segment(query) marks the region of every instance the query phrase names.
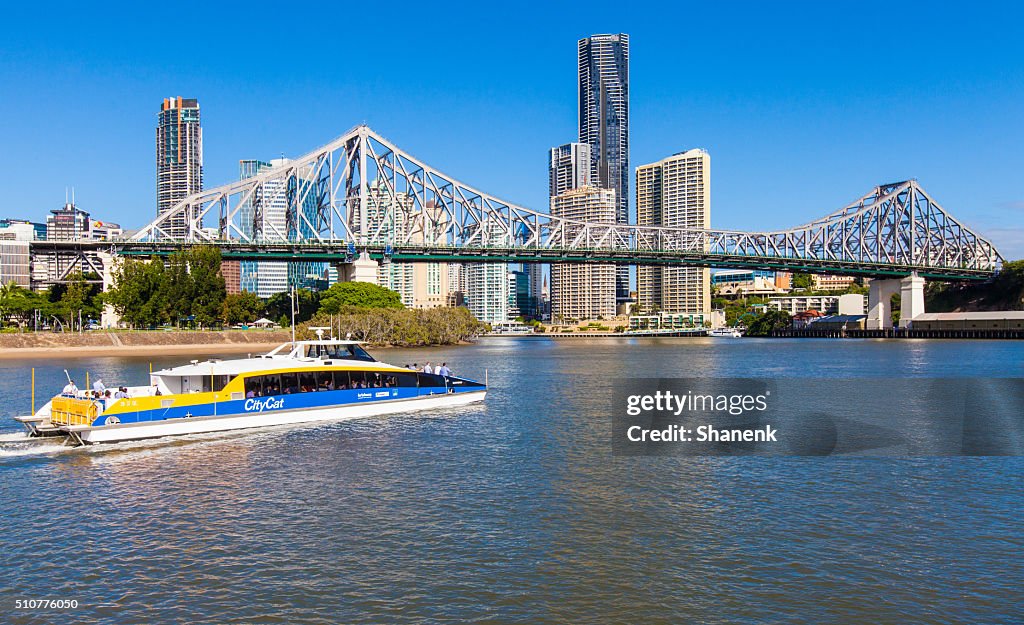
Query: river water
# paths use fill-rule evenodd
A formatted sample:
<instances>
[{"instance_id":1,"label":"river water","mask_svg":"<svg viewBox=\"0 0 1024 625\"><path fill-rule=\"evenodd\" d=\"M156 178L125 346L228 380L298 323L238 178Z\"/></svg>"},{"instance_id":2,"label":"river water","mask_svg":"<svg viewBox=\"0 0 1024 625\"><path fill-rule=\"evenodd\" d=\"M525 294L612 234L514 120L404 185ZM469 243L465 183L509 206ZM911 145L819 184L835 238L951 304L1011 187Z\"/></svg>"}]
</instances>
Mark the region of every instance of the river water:
<instances>
[{"instance_id":1,"label":"river water","mask_svg":"<svg viewBox=\"0 0 1024 625\"><path fill-rule=\"evenodd\" d=\"M1024 377L1024 341L705 340L555 340L484 339L469 347L378 351L379 358L397 364L447 361L457 375L490 379L487 403L464 409L374 418L360 421L73 449L20 441L16 423L0 418L0 621L14 623L88 622L293 623L823 623L1020 623L1024 582L1024 461L1019 457L624 457L614 454L609 440L609 380L646 377L834 378L848 386L866 378ZM81 384L87 371L109 383L144 384L150 367L180 364L185 358L99 358L0 362L0 417L26 413L33 365L40 397L60 391L66 366ZM76 609L16 609L17 599L76 599Z\"/></svg>"}]
</instances>

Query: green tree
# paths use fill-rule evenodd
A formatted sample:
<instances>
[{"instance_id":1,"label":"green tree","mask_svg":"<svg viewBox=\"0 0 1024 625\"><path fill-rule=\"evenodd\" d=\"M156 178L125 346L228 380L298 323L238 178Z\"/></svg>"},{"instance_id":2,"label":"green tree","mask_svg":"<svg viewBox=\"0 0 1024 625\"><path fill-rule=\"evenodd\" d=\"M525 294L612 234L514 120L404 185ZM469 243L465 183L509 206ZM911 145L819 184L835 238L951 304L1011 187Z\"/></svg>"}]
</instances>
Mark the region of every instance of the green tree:
<instances>
[{"instance_id":1,"label":"green tree","mask_svg":"<svg viewBox=\"0 0 1024 625\"><path fill-rule=\"evenodd\" d=\"M792 321L791 317L788 312L774 309L765 312L750 322L746 334L749 336L767 336L776 330L780 330L791 327Z\"/></svg>"},{"instance_id":2,"label":"green tree","mask_svg":"<svg viewBox=\"0 0 1024 625\"><path fill-rule=\"evenodd\" d=\"M48 318L51 306L46 297L42 294L17 285L13 281L0 287L0 321L4 322L11 321L15 322L19 325L26 325L32 322L37 309L44 319Z\"/></svg>"},{"instance_id":3,"label":"green tree","mask_svg":"<svg viewBox=\"0 0 1024 625\"><path fill-rule=\"evenodd\" d=\"M147 262L129 258L120 260L113 276L113 285L106 294L106 302L111 304L123 321L134 328L153 326L165 322L169 319L166 315L164 263L159 259L153 259Z\"/></svg>"},{"instance_id":4,"label":"green tree","mask_svg":"<svg viewBox=\"0 0 1024 625\"><path fill-rule=\"evenodd\" d=\"M5 322L10 314L14 303L14 299L20 288L13 280L0 286L0 324Z\"/></svg>"},{"instance_id":5,"label":"green tree","mask_svg":"<svg viewBox=\"0 0 1024 625\"><path fill-rule=\"evenodd\" d=\"M225 324L232 325L240 323L249 323L254 321L262 315L264 308L264 302L251 292L244 292L237 294L227 294L223 302L222 309L222 319Z\"/></svg>"},{"instance_id":6,"label":"green tree","mask_svg":"<svg viewBox=\"0 0 1024 625\"><path fill-rule=\"evenodd\" d=\"M812 287L813 281L811 274L807 273L792 273L791 285L793 289L809 289Z\"/></svg>"},{"instance_id":7,"label":"green tree","mask_svg":"<svg viewBox=\"0 0 1024 625\"><path fill-rule=\"evenodd\" d=\"M335 315L321 312L297 328L297 335L301 338L313 338L313 333L309 327L328 326L337 328L341 336L351 334L353 338L377 345L389 345L412 346L454 344L469 339L485 330L485 324L480 323L465 307L429 309L425 310L386 308L362 309L349 306Z\"/></svg>"},{"instance_id":8,"label":"green tree","mask_svg":"<svg viewBox=\"0 0 1024 625\"><path fill-rule=\"evenodd\" d=\"M191 314L199 326L209 326L219 322L222 318L223 306L226 295L225 281L221 273L221 254L218 248L211 246L195 246L186 251L186 259L190 281L191 301Z\"/></svg>"},{"instance_id":9,"label":"green tree","mask_svg":"<svg viewBox=\"0 0 1024 625\"><path fill-rule=\"evenodd\" d=\"M63 285L56 306L56 313L71 329L77 326L79 317L86 320L89 316L88 304L89 292L89 287L81 273L69 275L67 284Z\"/></svg>"},{"instance_id":10,"label":"green tree","mask_svg":"<svg viewBox=\"0 0 1024 625\"><path fill-rule=\"evenodd\" d=\"M367 282L341 282L333 285L321 294L319 312L330 314L337 314L347 307L366 309L404 309L399 293Z\"/></svg>"},{"instance_id":11,"label":"green tree","mask_svg":"<svg viewBox=\"0 0 1024 625\"><path fill-rule=\"evenodd\" d=\"M277 319L279 324L283 327L290 327L291 319L291 309L292 303L290 291L283 291L272 295L265 303L265 315L271 319ZM295 293L296 323L300 324L311 319L318 309L320 304L320 292L304 289L297 289Z\"/></svg>"},{"instance_id":12,"label":"green tree","mask_svg":"<svg viewBox=\"0 0 1024 625\"><path fill-rule=\"evenodd\" d=\"M164 295L162 299L163 308L161 316L177 324L182 320L186 320L192 313L193 283L189 274L187 252L183 251L177 251L170 255L163 275L162 288Z\"/></svg>"}]
</instances>

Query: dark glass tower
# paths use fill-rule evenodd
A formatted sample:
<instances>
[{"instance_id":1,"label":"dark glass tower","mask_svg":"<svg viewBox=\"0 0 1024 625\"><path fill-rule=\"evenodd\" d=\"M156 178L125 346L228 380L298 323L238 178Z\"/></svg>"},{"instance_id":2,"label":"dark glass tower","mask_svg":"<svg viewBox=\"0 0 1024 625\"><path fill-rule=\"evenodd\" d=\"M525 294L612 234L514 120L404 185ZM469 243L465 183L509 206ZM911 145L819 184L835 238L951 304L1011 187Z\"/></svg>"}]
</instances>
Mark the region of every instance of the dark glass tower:
<instances>
[{"instance_id":1,"label":"dark glass tower","mask_svg":"<svg viewBox=\"0 0 1024 625\"><path fill-rule=\"evenodd\" d=\"M629 224L629 35L621 34L593 35L578 41L579 141L591 145L592 173L591 179L600 187L614 189L616 193L616 223ZM616 299L621 302L629 297L629 266L619 266L616 270Z\"/></svg>"}]
</instances>

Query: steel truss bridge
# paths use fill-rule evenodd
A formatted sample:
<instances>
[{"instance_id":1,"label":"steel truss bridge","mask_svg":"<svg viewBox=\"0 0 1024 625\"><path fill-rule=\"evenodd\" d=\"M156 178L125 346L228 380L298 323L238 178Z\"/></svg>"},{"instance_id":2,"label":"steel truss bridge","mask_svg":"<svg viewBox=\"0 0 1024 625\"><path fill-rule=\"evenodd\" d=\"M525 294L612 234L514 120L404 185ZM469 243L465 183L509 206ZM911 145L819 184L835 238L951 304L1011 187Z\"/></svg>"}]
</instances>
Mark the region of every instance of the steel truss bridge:
<instances>
[{"instance_id":1,"label":"steel truss bridge","mask_svg":"<svg viewBox=\"0 0 1024 625\"><path fill-rule=\"evenodd\" d=\"M218 245L226 258L347 262L365 251L373 258L412 261L678 264L759 269L777 269L879 277L912 275L943 279L985 279L994 274L1003 259L993 245L949 214L914 180L880 185L840 210L795 228L771 232L750 232L595 223L566 219L507 202L444 174L362 125L308 154L243 180L190 195L129 239L112 245L123 255L167 254L188 244ZM272 207L286 211L283 229L263 218Z\"/></svg>"}]
</instances>

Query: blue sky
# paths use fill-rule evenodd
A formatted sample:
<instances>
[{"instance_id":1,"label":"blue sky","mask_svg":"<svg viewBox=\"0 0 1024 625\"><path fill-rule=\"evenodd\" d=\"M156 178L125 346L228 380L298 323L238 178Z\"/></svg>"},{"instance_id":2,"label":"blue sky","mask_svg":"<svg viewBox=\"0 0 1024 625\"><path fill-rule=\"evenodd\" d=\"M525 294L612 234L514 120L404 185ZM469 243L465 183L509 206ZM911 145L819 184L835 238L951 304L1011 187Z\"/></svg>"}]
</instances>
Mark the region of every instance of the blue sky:
<instances>
[{"instance_id":1,"label":"blue sky","mask_svg":"<svg viewBox=\"0 0 1024 625\"><path fill-rule=\"evenodd\" d=\"M203 112L206 186L235 180L238 159L300 155L363 122L433 166L507 200L542 209L547 205L546 150L576 138L576 40L591 33L626 32L631 35L631 168L695 146L707 149L712 157L712 225L754 230L791 227L836 209L880 183L915 177L946 209L993 239L1007 258L1024 258L1024 10L1011 3L694 3L639 4L522 2L455 5L385 3L353 9L353 3L298 5L250 2L233 7L148 3L112 7L39 5L6 7L0 31L0 216L39 218L63 203L65 186L75 186L78 204L100 218L139 228L155 215L154 133L159 103L167 96L198 97Z\"/></svg>"}]
</instances>

